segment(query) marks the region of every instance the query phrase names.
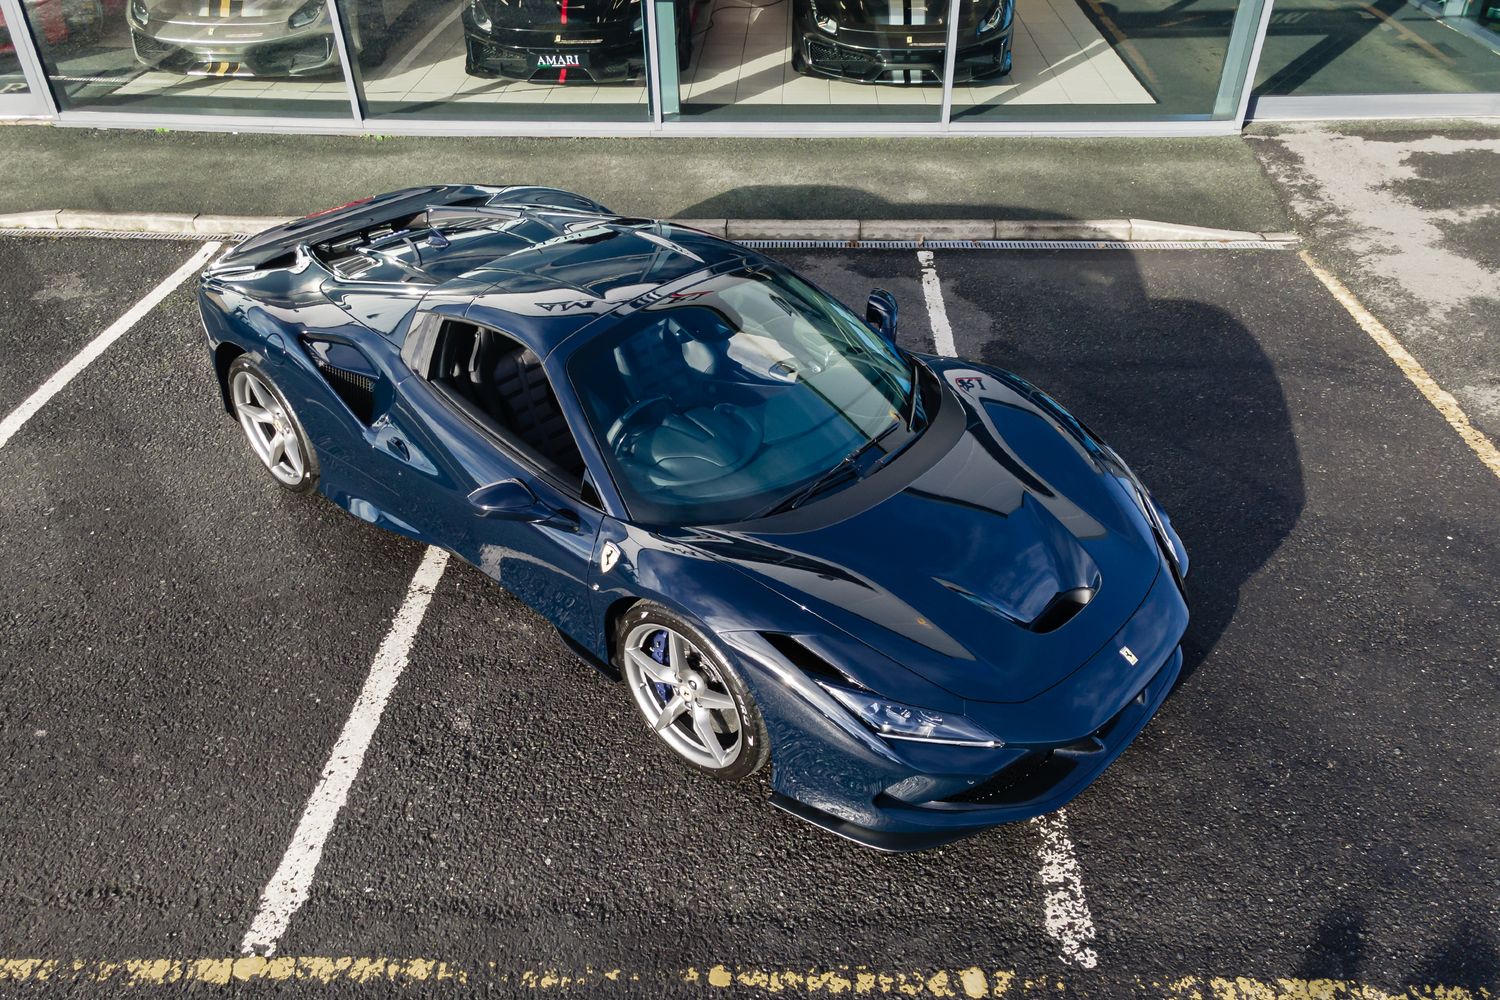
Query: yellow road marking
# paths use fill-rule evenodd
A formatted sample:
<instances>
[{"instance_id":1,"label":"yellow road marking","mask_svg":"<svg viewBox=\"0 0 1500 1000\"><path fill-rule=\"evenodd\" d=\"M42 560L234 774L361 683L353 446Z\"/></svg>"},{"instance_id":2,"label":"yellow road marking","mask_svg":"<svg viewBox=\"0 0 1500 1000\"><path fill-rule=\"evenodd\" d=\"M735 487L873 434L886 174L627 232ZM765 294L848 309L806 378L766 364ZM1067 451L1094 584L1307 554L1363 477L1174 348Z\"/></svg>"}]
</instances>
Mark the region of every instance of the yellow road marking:
<instances>
[{"instance_id":1,"label":"yellow road marking","mask_svg":"<svg viewBox=\"0 0 1500 1000\"><path fill-rule=\"evenodd\" d=\"M1373 315L1339 279L1318 265L1303 249L1299 255L1309 269L1363 329L1382 349L1452 427L1492 473L1500 478L1500 451L1486 435L1472 424L1454 397L1440 386L1380 320Z\"/></svg>"},{"instance_id":2,"label":"yellow road marking","mask_svg":"<svg viewBox=\"0 0 1500 1000\"><path fill-rule=\"evenodd\" d=\"M414 987L419 992L444 981L473 988L489 982L542 992L640 994L644 984L697 986L705 996L756 996L769 993L791 997L901 997L958 1000L1061 997L1075 992L1067 980L1053 976L1023 977L1014 972L973 966L944 969L884 970L866 967L792 968L716 965L669 974L586 967L582 971L549 969L509 972L495 963L458 963L429 958L248 956L103 960L0 957L0 982L67 987L96 984L135 989L262 982ZM1490 989L1423 985L1386 988L1357 981L1283 978L1188 976L1173 980L1116 984L1115 995L1153 1000L1500 1000Z\"/></svg>"}]
</instances>

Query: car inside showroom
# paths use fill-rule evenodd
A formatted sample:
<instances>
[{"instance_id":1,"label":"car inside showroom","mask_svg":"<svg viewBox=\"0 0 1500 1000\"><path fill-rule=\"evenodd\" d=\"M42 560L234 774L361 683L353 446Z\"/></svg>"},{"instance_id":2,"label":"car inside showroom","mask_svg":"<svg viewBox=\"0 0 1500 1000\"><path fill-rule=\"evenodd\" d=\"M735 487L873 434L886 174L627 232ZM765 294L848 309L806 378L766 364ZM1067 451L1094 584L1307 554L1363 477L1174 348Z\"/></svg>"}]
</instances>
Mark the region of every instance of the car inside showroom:
<instances>
[{"instance_id":1,"label":"car inside showroom","mask_svg":"<svg viewBox=\"0 0 1500 1000\"><path fill-rule=\"evenodd\" d=\"M0 0L0 114L44 116L62 124L493 134L821 134L1227 132L1254 120L1500 113L1500 9L1495 0L404 0Z\"/></svg>"}]
</instances>

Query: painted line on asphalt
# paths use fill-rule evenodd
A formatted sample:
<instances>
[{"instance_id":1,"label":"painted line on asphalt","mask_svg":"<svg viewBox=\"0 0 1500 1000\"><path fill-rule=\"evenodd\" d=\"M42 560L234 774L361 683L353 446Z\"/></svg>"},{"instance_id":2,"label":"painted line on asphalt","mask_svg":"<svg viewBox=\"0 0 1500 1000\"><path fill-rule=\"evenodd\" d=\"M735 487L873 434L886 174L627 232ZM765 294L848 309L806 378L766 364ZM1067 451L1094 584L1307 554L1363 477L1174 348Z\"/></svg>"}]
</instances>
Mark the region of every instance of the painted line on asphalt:
<instances>
[{"instance_id":1,"label":"painted line on asphalt","mask_svg":"<svg viewBox=\"0 0 1500 1000\"><path fill-rule=\"evenodd\" d=\"M197 273L219 249L222 244L209 242L94 339L10 413L0 420L0 448L4 447L15 434L50 400L186 280Z\"/></svg>"},{"instance_id":2,"label":"painted line on asphalt","mask_svg":"<svg viewBox=\"0 0 1500 1000\"><path fill-rule=\"evenodd\" d=\"M1047 932L1058 944L1066 961L1085 969L1095 969L1098 964L1098 953L1090 944L1095 940L1096 930L1084 893L1080 865L1071 836L1065 809L1035 818L1030 822L1040 831L1042 842L1039 851L1041 880L1044 888L1044 925Z\"/></svg>"},{"instance_id":3,"label":"painted line on asphalt","mask_svg":"<svg viewBox=\"0 0 1500 1000\"><path fill-rule=\"evenodd\" d=\"M316 867L377 729L386 704L406 664L419 627L448 560L448 552L429 546L411 581L404 600L374 658L369 675L336 742L278 868L261 895L257 913L240 946L245 955L272 955L291 919L308 898Z\"/></svg>"},{"instance_id":4,"label":"painted line on asphalt","mask_svg":"<svg viewBox=\"0 0 1500 1000\"><path fill-rule=\"evenodd\" d=\"M865 966L807 967L717 966L666 973L607 968L509 970L498 962L451 962L437 959L339 956L219 957L104 960L0 957L0 982L22 984L40 994L50 984L72 996L78 986L104 985L118 989L215 986L263 983L369 987L375 995L389 996L393 986L424 995L449 982L469 992L487 987L548 993L640 995L648 988L679 993L685 985L707 996L884 996L922 998L1054 998L1098 988L1097 982L1075 984L1055 975L1026 976L1016 971L973 966L936 969L882 969ZM1402 1000L1496 1000L1497 994L1484 987L1411 984L1389 988L1355 980L1189 975L1162 980L1113 983L1112 996L1164 1000Z\"/></svg>"},{"instance_id":5,"label":"painted line on asphalt","mask_svg":"<svg viewBox=\"0 0 1500 1000\"><path fill-rule=\"evenodd\" d=\"M1085 895L1080 867L1070 835L1065 810L1033 819L1032 823L1042 835L1038 855L1043 890L1043 918L1045 931L1057 942L1064 960L1088 970L1098 966L1098 953L1090 944L1096 938L1096 930ZM917 257L921 270L921 283L930 321L936 353L952 357L957 353L934 253L928 250L918 250Z\"/></svg>"},{"instance_id":6,"label":"painted line on asphalt","mask_svg":"<svg viewBox=\"0 0 1500 1000\"><path fill-rule=\"evenodd\" d=\"M947 356L956 356L956 348L944 300L940 281L936 268L934 252L927 250L918 250L917 257L921 270L921 285L930 320L936 354Z\"/></svg>"},{"instance_id":7,"label":"painted line on asphalt","mask_svg":"<svg viewBox=\"0 0 1500 1000\"><path fill-rule=\"evenodd\" d=\"M1486 467L1500 478L1500 449L1481 431L1473 425L1454 397L1441 387L1386 326L1365 307L1347 286L1315 262L1306 251L1299 251L1299 255L1309 269L1360 326L1378 345L1458 434Z\"/></svg>"}]
</instances>

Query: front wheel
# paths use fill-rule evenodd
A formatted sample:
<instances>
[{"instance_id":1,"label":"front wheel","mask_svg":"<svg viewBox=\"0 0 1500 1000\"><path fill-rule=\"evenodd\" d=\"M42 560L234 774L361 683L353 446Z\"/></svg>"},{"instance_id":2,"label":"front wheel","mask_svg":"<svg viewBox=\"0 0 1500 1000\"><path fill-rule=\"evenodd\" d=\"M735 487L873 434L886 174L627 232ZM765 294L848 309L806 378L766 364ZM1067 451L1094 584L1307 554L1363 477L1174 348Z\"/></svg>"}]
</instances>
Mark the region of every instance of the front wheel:
<instances>
[{"instance_id":1,"label":"front wheel","mask_svg":"<svg viewBox=\"0 0 1500 1000\"><path fill-rule=\"evenodd\" d=\"M770 755L766 726L747 686L704 632L681 617L657 605L643 601L621 617L616 634L617 664L636 705L651 731L685 763L715 778L731 781L747 777L762 767Z\"/></svg>"},{"instance_id":2,"label":"front wheel","mask_svg":"<svg viewBox=\"0 0 1500 1000\"><path fill-rule=\"evenodd\" d=\"M317 458L302 426L285 397L266 374L244 354L231 363L228 373L230 395L234 413L253 451L278 484L289 491L300 493L310 492L316 485L319 471Z\"/></svg>"}]
</instances>

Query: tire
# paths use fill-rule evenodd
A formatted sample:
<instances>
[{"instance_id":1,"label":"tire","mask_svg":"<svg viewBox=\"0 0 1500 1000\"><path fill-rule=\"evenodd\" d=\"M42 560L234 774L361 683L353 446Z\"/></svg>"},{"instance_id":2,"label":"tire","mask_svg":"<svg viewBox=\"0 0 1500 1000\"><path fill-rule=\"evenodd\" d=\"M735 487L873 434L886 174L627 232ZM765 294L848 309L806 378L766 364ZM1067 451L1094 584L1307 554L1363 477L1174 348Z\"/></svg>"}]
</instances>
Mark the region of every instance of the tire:
<instances>
[{"instance_id":1,"label":"tire","mask_svg":"<svg viewBox=\"0 0 1500 1000\"><path fill-rule=\"evenodd\" d=\"M719 780L738 781L758 771L771 757L765 722L746 684L704 629L680 615L654 603L642 601L620 616L614 637L615 663L649 732L658 743L690 767ZM706 747L705 725L725 759L714 761L714 752ZM662 725L658 725L674 703L685 699L688 705ZM673 653L682 653L683 669L677 672ZM672 645L673 633L686 644Z\"/></svg>"},{"instance_id":2,"label":"tire","mask_svg":"<svg viewBox=\"0 0 1500 1000\"><path fill-rule=\"evenodd\" d=\"M276 484L292 493L309 493L316 488L320 469L317 456L300 421L281 390L248 355L241 355L230 364L227 377L232 408L253 453ZM284 438L278 459L271 431Z\"/></svg>"}]
</instances>

